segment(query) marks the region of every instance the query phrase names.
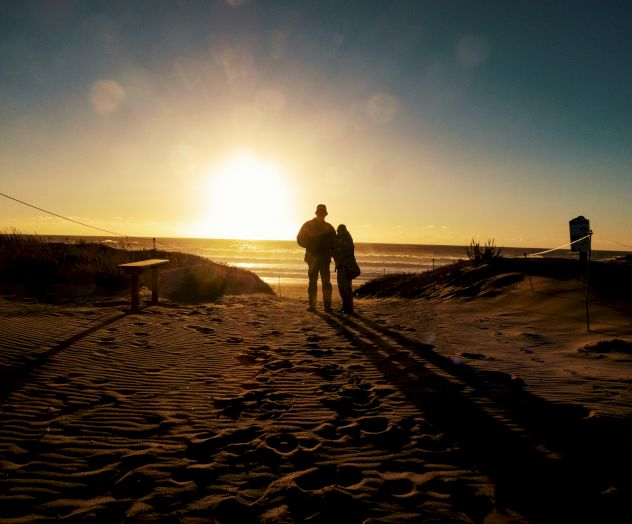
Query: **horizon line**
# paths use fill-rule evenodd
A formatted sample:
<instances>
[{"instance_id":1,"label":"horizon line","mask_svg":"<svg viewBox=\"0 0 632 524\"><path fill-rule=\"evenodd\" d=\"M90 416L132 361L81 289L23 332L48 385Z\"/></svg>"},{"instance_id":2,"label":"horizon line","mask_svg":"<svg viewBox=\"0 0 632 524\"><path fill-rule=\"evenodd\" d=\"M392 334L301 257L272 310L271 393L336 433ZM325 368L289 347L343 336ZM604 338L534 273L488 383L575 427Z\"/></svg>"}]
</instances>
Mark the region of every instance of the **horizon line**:
<instances>
[{"instance_id":1,"label":"horizon line","mask_svg":"<svg viewBox=\"0 0 632 524\"><path fill-rule=\"evenodd\" d=\"M125 239L139 239L151 241L155 239L172 240L202 240L236 242L297 242L293 239L258 239L236 238L193 237L179 236L121 236L116 237L121 241L125 241ZM439 244L427 243L393 242L359 241L355 244L372 244L406 246L450 247L467 248L472 244ZM9 234L44 237L73 238L98 238L107 239L112 238L112 235L88 235L66 234L50 234L30 233L12 232L14 233L3 232L2 235ZM509 249L516 250L520 249L533 250L547 249L542 246L511 246L495 245L500 249ZM632 252L632 247L626 249L592 249L592 251L607 251ZM167 246L173 248L173 246Z\"/></svg>"}]
</instances>

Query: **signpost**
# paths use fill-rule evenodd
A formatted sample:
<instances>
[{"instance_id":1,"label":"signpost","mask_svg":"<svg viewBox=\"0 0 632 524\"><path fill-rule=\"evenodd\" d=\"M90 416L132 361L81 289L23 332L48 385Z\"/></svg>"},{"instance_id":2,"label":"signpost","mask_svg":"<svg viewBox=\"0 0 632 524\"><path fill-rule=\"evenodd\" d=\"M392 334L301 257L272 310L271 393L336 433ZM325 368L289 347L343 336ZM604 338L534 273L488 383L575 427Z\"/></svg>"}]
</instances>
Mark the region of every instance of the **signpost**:
<instances>
[{"instance_id":1,"label":"signpost","mask_svg":"<svg viewBox=\"0 0 632 524\"><path fill-rule=\"evenodd\" d=\"M569 221L571 248L571 252L579 252L580 261L586 262L588 259L591 246L590 227L589 220L582 216L579 216ZM584 239L578 242L576 242L581 239Z\"/></svg>"},{"instance_id":2,"label":"signpost","mask_svg":"<svg viewBox=\"0 0 632 524\"><path fill-rule=\"evenodd\" d=\"M582 216L579 216L569 221L571 248L571 252L579 252L580 262L586 262L586 318L587 330L590 331L589 304L589 268L592 233L588 219Z\"/></svg>"}]
</instances>

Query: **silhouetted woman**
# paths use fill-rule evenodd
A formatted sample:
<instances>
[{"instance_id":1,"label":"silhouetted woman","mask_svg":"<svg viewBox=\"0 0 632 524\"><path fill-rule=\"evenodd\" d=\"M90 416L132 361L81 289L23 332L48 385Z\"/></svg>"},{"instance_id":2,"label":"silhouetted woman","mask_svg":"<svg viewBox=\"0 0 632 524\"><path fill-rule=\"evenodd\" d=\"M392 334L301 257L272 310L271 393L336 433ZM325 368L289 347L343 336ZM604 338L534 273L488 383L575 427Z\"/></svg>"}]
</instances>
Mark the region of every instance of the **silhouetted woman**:
<instances>
[{"instance_id":1,"label":"silhouetted woman","mask_svg":"<svg viewBox=\"0 0 632 524\"><path fill-rule=\"evenodd\" d=\"M352 237L344 224L340 224L337 229L336 243L333 253L336 267L338 288L342 301L342 312L349 314L354 314L353 301L352 280L360 274L360 269L356 261L354 254L354 245Z\"/></svg>"}]
</instances>

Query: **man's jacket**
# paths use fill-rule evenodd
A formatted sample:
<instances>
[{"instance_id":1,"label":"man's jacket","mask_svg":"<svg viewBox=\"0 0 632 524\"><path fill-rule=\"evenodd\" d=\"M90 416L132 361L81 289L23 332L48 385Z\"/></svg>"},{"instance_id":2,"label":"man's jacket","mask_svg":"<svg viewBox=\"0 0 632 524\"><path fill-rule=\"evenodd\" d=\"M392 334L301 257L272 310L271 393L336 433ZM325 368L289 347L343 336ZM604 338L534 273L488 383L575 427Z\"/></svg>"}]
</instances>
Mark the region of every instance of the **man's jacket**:
<instances>
[{"instance_id":1,"label":"man's jacket","mask_svg":"<svg viewBox=\"0 0 632 524\"><path fill-rule=\"evenodd\" d=\"M315 218L304 223L297 236L297 241L300 246L306 249L305 260L316 258L329 257L335 246L336 238L336 232L332 225L324 221Z\"/></svg>"}]
</instances>

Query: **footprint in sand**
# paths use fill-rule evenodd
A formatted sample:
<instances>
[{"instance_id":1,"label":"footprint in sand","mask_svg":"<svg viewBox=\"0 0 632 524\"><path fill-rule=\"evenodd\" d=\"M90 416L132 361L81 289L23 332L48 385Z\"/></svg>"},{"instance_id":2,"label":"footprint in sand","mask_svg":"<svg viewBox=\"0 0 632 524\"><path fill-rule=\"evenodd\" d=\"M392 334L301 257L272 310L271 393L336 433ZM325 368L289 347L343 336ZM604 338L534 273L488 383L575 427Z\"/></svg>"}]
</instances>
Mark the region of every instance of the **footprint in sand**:
<instances>
[{"instance_id":1,"label":"footprint in sand","mask_svg":"<svg viewBox=\"0 0 632 524\"><path fill-rule=\"evenodd\" d=\"M217 399L213 400L213 405L218 411L219 415L230 418L236 420L240 418L241 414L244 409L244 400L240 396L235 398L225 399Z\"/></svg>"},{"instance_id":2,"label":"footprint in sand","mask_svg":"<svg viewBox=\"0 0 632 524\"><path fill-rule=\"evenodd\" d=\"M295 479L296 484L304 491L313 491L320 490L330 485L334 482L336 473L336 465L327 465L311 468Z\"/></svg>"},{"instance_id":3,"label":"footprint in sand","mask_svg":"<svg viewBox=\"0 0 632 524\"><path fill-rule=\"evenodd\" d=\"M191 438L187 445L187 456L199 461L209 461L214 455L223 451L229 446L234 446L247 445L246 447L253 448L259 445L264 432L260 426L254 425L249 427L232 430L227 430L218 434L210 433L203 433Z\"/></svg>"},{"instance_id":4,"label":"footprint in sand","mask_svg":"<svg viewBox=\"0 0 632 524\"><path fill-rule=\"evenodd\" d=\"M186 328L199 332L203 334L210 334L215 333L215 329L210 327L198 325L187 325Z\"/></svg>"},{"instance_id":5,"label":"footprint in sand","mask_svg":"<svg viewBox=\"0 0 632 524\"><path fill-rule=\"evenodd\" d=\"M336 377L340 376L344 371L340 365L334 364L324 364L316 368L315 373L319 375L323 378L327 380L332 380Z\"/></svg>"},{"instance_id":6,"label":"footprint in sand","mask_svg":"<svg viewBox=\"0 0 632 524\"><path fill-rule=\"evenodd\" d=\"M337 426L330 422L325 422L316 427L313 431L314 433L322 438L329 440L337 440L338 436Z\"/></svg>"},{"instance_id":7,"label":"footprint in sand","mask_svg":"<svg viewBox=\"0 0 632 524\"><path fill-rule=\"evenodd\" d=\"M533 343L537 345L543 345L547 344L545 339L542 335L538 333L528 332L523 332L522 335L523 336Z\"/></svg>"},{"instance_id":8,"label":"footprint in sand","mask_svg":"<svg viewBox=\"0 0 632 524\"><path fill-rule=\"evenodd\" d=\"M322 445L322 440L309 436L298 436L299 444L301 449L307 452L314 452L318 450Z\"/></svg>"},{"instance_id":9,"label":"footprint in sand","mask_svg":"<svg viewBox=\"0 0 632 524\"><path fill-rule=\"evenodd\" d=\"M337 392L338 398L324 397L320 399L321 404L336 412L341 416L351 416L364 413L367 411L380 407L380 403L375 394L367 387L360 383L358 386L346 386Z\"/></svg>"},{"instance_id":10,"label":"footprint in sand","mask_svg":"<svg viewBox=\"0 0 632 524\"><path fill-rule=\"evenodd\" d=\"M303 491L317 491L330 486L337 485L349 488L362 482L364 478L362 470L354 466L326 464L311 468L307 470L301 475L295 478L296 483Z\"/></svg>"},{"instance_id":11,"label":"footprint in sand","mask_svg":"<svg viewBox=\"0 0 632 524\"><path fill-rule=\"evenodd\" d=\"M272 358L268 351L270 347L266 345L260 346L254 346L250 347L244 352L237 355L236 358L239 362L245 365L249 365L260 364L268 361Z\"/></svg>"},{"instance_id":12,"label":"footprint in sand","mask_svg":"<svg viewBox=\"0 0 632 524\"><path fill-rule=\"evenodd\" d=\"M291 453L299 447L299 442L297 438L293 435L288 433L283 433L279 434L275 434L267 437L265 441L268 446L278 452L278 453L285 454Z\"/></svg>"},{"instance_id":13,"label":"footprint in sand","mask_svg":"<svg viewBox=\"0 0 632 524\"><path fill-rule=\"evenodd\" d=\"M313 453L305 451L300 445L297 437L290 433L284 432L282 433L276 433L268 436L256 446L244 452L241 458L246 464L259 465L264 464L268 467L275 467L280 464L286 464L289 462L295 465L302 465L312 462L312 457Z\"/></svg>"},{"instance_id":14,"label":"footprint in sand","mask_svg":"<svg viewBox=\"0 0 632 524\"><path fill-rule=\"evenodd\" d=\"M259 361L259 357L255 356L249 354L246 353L238 355L235 358L240 364L248 366L254 365Z\"/></svg>"},{"instance_id":15,"label":"footprint in sand","mask_svg":"<svg viewBox=\"0 0 632 524\"><path fill-rule=\"evenodd\" d=\"M258 411L263 413L257 418L260 420L276 419L280 418L292 408L292 402L281 402L270 400L268 401L262 402L260 406L258 406Z\"/></svg>"},{"instance_id":16,"label":"footprint in sand","mask_svg":"<svg viewBox=\"0 0 632 524\"><path fill-rule=\"evenodd\" d=\"M407 421L397 422L388 419L384 417L367 417L358 419L358 423L362 431L362 438L371 442L379 448L393 450L400 449L405 445L411 442L411 426Z\"/></svg>"},{"instance_id":17,"label":"footprint in sand","mask_svg":"<svg viewBox=\"0 0 632 524\"><path fill-rule=\"evenodd\" d=\"M389 425L389 420L385 417L381 417L365 417L358 419L358 423L361 429L366 433L371 433L375 434L384 432L388 429Z\"/></svg>"},{"instance_id":18,"label":"footprint in sand","mask_svg":"<svg viewBox=\"0 0 632 524\"><path fill-rule=\"evenodd\" d=\"M395 497L409 497L416 492L416 488L414 483L408 478L403 477L401 478L386 479L384 482L384 488L385 492Z\"/></svg>"},{"instance_id":19,"label":"footprint in sand","mask_svg":"<svg viewBox=\"0 0 632 524\"><path fill-rule=\"evenodd\" d=\"M289 360L285 359L277 359L270 362L264 365L263 368L270 371L277 371L283 369L289 369L293 367L293 364Z\"/></svg>"},{"instance_id":20,"label":"footprint in sand","mask_svg":"<svg viewBox=\"0 0 632 524\"><path fill-rule=\"evenodd\" d=\"M307 354L314 357L319 358L320 358L333 355L333 351L330 349L322 350L324 349L311 349L306 351Z\"/></svg>"}]
</instances>

